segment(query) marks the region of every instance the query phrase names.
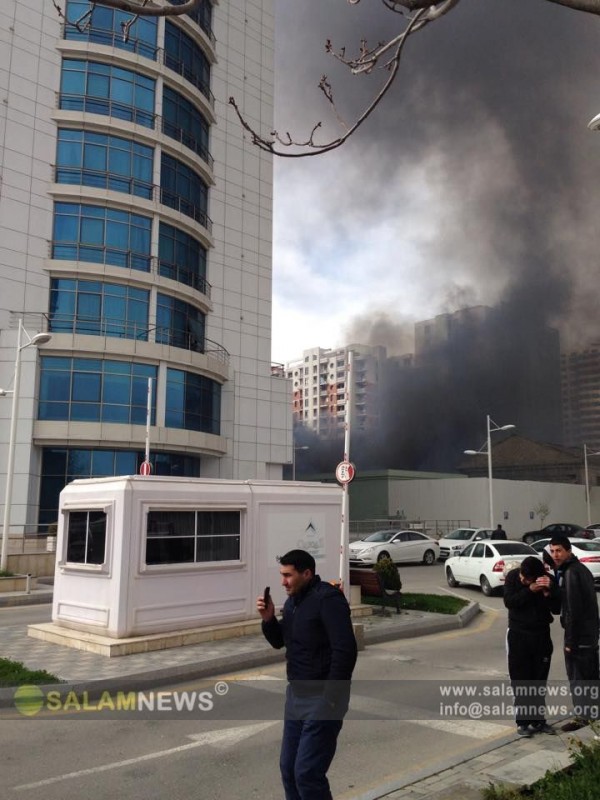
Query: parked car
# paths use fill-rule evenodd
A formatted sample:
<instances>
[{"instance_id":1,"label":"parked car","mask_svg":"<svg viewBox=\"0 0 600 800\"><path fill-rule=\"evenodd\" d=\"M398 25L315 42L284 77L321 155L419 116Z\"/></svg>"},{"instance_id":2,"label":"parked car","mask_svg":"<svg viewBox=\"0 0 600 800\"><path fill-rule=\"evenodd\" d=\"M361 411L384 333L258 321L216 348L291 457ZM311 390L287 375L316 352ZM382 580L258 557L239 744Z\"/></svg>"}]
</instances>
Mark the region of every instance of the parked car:
<instances>
[{"instance_id":1,"label":"parked car","mask_svg":"<svg viewBox=\"0 0 600 800\"><path fill-rule=\"evenodd\" d=\"M420 532L412 530L391 530L387 529L372 533L360 540L349 544L349 562L351 566L368 566L388 556L394 563L422 562L430 566L436 562L439 552L439 545L437 541Z\"/></svg>"},{"instance_id":2,"label":"parked car","mask_svg":"<svg viewBox=\"0 0 600 800\"><path fill-rule=\"evenodd\" d=\"M486 528L460 528L453 531L439 540L440 551L439 556L440 560L445 560L450 557L460 554L467 546L471 542L485 539L489 539L494 531Z\"/></svg>"},{"instance_id":3,"label":"parked car","mask_svg":"<svg viewBox=\"0 0 600 800\"><path fill-rule=\"evenodd\" d=\"M593 538L600 538L600 523L593 523L590 525L586 526L585 530L591 532L593 536Z\"/></svg>"},{"instance_id":4,"label":"parked car","mask_svg":"<svg viewBox=\"0 0 600 800\"><path fill-rule=\"evenodd\" d=\"M590 540L582 538L570 538L570 542L573 554L591 571L595 584L600 587L600 540ZM550 542L551 538L536 541L531 547L541 555L544 550L549 555Z\"/></svg>"},{"instance_id":5,"label":"parked car","mask_svg":"<svg viewBox=\"0 0 600 800\"><path fill-rule=\"evenodd\" d=\"M460 555L450 557L445 564L445 571L447 583L451 587L455 587L462 583L479 586L485 596L491 596L494 592L503 587L506 573L520 564L523 559L528 556L542 557L532 547L521 542L493 540L489 541L471 542Z\"/></svg>"},{"instance_id":6,"label":"parked car","mask_svg":"<svg viewBox=\"0 0 600 800\"><path fill-rule=\"evenodd\" d=\"M587 538L584 534L584 528L580 525L568 523L552 523L540 529L524 533L520 540L526 543L531 544L539 539L550 538L555 535L565 535L569 537Z\"/></svg>"}]
</instances>

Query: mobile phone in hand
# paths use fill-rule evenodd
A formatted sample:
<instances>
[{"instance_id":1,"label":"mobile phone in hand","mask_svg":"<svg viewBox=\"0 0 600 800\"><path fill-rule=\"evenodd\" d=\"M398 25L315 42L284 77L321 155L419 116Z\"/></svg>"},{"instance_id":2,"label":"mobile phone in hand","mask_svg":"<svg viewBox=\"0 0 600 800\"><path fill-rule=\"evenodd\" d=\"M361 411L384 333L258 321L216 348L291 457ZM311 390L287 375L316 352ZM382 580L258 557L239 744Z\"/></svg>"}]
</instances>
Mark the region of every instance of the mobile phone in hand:
<instances>
[{"instance_id":1,"label":"mobile phone in hand","mask_svg":"<svg viewBox=\"0 0 600 800\"><path fill-rule=\"evenodd\" d=\"M270 598L270 586L266 586L264 590L263 598L264 606L265 610L267 610L269 604Z\"/></svg>"}]
</instances>

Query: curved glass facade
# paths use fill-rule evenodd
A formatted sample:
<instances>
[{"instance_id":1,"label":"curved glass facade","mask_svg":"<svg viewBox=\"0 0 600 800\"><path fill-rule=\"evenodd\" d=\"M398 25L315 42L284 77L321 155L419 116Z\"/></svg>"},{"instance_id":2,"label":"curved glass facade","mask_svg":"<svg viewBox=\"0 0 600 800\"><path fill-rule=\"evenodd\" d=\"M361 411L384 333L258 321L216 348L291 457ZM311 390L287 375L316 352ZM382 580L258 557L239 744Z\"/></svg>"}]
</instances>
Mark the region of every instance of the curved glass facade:
<instances>
[{"instance_id":1,"label":"curved glass facade","mask_svg":"<svg viewBox=\"0 0 600 800\"><path fill-rule=\"evenodd\" d=\"M204 352L205 315L192 305L167 295L157 294L157 318L156 341L189 350L200 352Z\"/></svg>"},{"instance_id":2,"label":"curved glass facade","mask_svg":"<svg viewBox=\"0 0 600 800\"><path fill-rule=\"evenodd\" d=\"M175 158L163 153L161 163L161 202L179 212L191 217L204 226L208 227L207 207L208 201L208 187L196 172Z\"/></svg>"},{"instance_id":3,"label":"curved glass facade","mask_svg":"<svg viewBox=\"0 0 600 800\"><path fill-rule=\"evenodd\" d=\"M49 330L53 332L64 332L134 339L148 340L149 291L144 290L125 285L73 279L54 279L51 283Z\"/></svg>"},{"instance_id":4,"label":"curved glass facade","mask_svg":"<svg viewBox=\"0 0 600 800\"><path fill-rule=\"evenodd\" d=\"M82 185L128 193L148 199L152 197L153 188L152 184L154 152L152 148L121 137L80 130L62 129L58 131L57 153L56 182L61 183Z\"/></svg>"},{"instance_id":5,"label":"curved glass facade","mask_svg":"<svg viewBox=\"0 0 600 800\"><path fill-rule=\"evenodd\" d=\"M59 104L61 109L104 115L136 123L153 129L155 118L155 80L123 68L93 61L66 59L62 62L61 85Z\"/></svg>"},{"instance_id":6,"label":"curved glass facade","mask_svg":"<svg viewBox=\"0 0 600 800\"><path fill-rule=\"evenodd\" d=\"M210 90L210 62L200 47L184 31L168 19L165 24L165 66L176 72L199 89L202 94L212 102L212 94Z\"/></svg>"},{"instance_id":7,"label":"curved glass facade","mask_svg":"<svg viewBox=\"0 0 600 800\"><path fill-rule=\"evenodd\" d=\"M59 447L44 447L42 453L39 521L41 525L51 524L57 521L59 494L67 483L78 478L109 477L115 475L136 475L145 457L144 451L105 449L94 449ZM150 455L154 475L200 477L200 457L181 453L154 452Z\"/></svg>"},{"instance_id":8,"label":"curved glass facade","mask_svg":"<svg viewBox=\"0 0 600 800\"><path fill-rule=\"evenodd\" d=\"M65 11L66 21L64 29L64 38L68 40L82 41L115 47L153 59L157 58L157 17L134 16L129 13L99 5L91 6L88 0L67 0ZM124 25L128 34L124 35Z\"/></svg>"},{"instance_id":9,"label":"curved glass facade","mask_svg":"<svg viewBox=\"0 0 600 800\"><path fill-rule=\"evenodd\" d=\"M200 0L199 6L187 14L209 37L214 42L214 35L212 29L212 3L208 0ZM168 0L173 5L181 5L188 0Z\"/></svg>"},{"instance_id":10,"label":"curved glass facade","mask_svg":"<svg viewBox=\"0 0 600 800\"><path fill-rule=\"evenodd\" d=\"M206 280L206 266L207 256L206 249L195 239L183 231L165 223L161 222L159 228L159 255L158 262L159 274L185 284L205 294L209 295L209 287Z\"/></svg>"},{"instance_id":11,"label":"curved glass facade","mask_svg":"<svg viewBox=\"0 0 600 800\"><path fill-rule=\"evenodd\" d=\"M107 207L73 203L54 203L54 227L52 247L52 258L56 259L89 262L111 265L149 272L151 264L151 237L152 219Z\"/></svg>"},{"instance_id":12,"label":"curved glass facade","mask_svg":"<svg viewBox=\"0 0 600 800\"><path fill-rule=\"evenodd\" d=\"M212 167L213 160L209 152L209 125L205 118L195 106L179 93L165 86L163 93L163 133L190 148Z\"/></svg>"},{"instance_id":13,"label":"curved glass facade","mask_svg":"<svg viewBox=\"0 0 600 800\"><path fill-rule=\"evenodd\" d=\"M151 424L155 424L157 366L104 359L70 358L43 356L40 360L40 395L38 416L39 420L51 420L126 423L146 425L148 377L153 379L153 391L151 417Z\"/></svg>"},{"instance_id":14,"label":"curved glass facade","mask_svg":"<svg viewBox=\"0 0 600 800\"><path fill-rule=\"evenodd\" d=\"M196 374L174 369L167 369L166 413L165 424L169 427L200 431L218 435L220 431L221 386L217 382Z\"/></svg>"}]
</instances>

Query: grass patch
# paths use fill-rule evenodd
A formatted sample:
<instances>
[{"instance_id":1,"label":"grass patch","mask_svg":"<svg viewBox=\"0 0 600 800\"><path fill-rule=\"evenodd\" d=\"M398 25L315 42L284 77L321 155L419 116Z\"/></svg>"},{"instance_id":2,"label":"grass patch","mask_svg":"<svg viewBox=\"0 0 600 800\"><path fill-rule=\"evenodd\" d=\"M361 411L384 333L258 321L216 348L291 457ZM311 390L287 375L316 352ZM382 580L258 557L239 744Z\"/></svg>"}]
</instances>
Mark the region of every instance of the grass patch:
<instances>
[{"instance_id":1,"label":"grass patch","mask_svg":"<svg viewBox=\"0 0 600 800\"><path fill-rule=\"evenodd\" d=\"M14 573L8 570L0 570L0 577L14 577Z\"/></svg>"},{"instance_id":2,"label":"grass patch","mask_svg":"<svg viewBox=\"0 0 600 800\"><path fill-rule=\"evenodd\" d=\"M13 661L8 659L0 658L0 687L4 688L8 687L24 685L38 685L59 683L60 679L54 675L43 670L29 670L20 662Z\"/></svg>"},{"instance_id":3,"label":"grass patch","mask_svg":"<svg viewBox=\"0 0 600 800\"><path fill-rule=\"evenodd\" d=\"M547 772L544 777L530 786L521 788L512 788L493 785L482 791L483 800L593 800L599 796L598 788L600 784L600 745L597 741L588 744L577 743L572 752L574 763L565 769L558 772Z\"/></svg>"},{"instance_id":4,"label":"grass patch","mask_svg":"<svg viewBox=\"0 0 600 800\"><path fill-rule=\"evenodd\" d=\"M400 608L406 610L414 610L446 614L456 614L468 605L468 601L453 596L421 594L415 593L402 593L400 599ZM378 597L363 596L361 602L366 604L383 605L383 599Z\"/></svg>"}]
</instances>

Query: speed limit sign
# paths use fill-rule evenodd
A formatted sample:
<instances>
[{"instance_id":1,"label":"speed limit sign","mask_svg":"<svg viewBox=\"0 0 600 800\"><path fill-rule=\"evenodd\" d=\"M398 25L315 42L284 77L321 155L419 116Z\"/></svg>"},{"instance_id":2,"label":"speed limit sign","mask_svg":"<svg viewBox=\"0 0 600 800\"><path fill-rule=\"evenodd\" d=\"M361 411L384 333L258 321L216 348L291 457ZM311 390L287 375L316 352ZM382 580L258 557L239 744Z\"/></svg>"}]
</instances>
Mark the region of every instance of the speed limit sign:
<instances>
[{"instance_id":1,"label":"speed limit sign","mask_svg":"<svg viewBox=\"0 0 600 800\"><path fill-rule=\"evenodd\" d=\"M355 468L352 463L347 461L343 461L338 464L335 471L335 475L338 482L342 484L346 484L352 481L355 476Z\"/></svg>"}]
</instances>

